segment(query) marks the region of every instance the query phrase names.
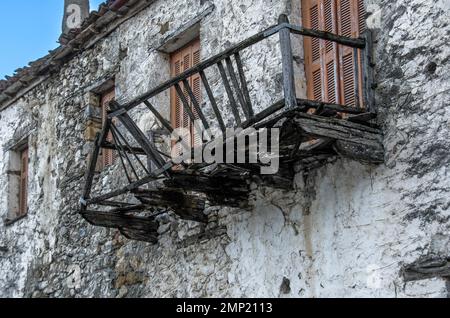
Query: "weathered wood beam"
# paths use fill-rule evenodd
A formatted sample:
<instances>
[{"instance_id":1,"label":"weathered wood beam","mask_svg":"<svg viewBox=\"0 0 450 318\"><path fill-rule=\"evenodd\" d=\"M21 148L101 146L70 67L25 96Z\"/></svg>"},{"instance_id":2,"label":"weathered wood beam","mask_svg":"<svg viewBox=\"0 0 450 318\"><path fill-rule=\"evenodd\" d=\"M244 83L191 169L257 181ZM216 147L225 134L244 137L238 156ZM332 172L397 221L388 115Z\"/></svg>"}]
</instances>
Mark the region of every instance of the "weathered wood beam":
<instances>
[{"instance_id":1,"label":"weathered wood beam","mask_svg":"<svg viewBox=\"0 0 450 318\"><path fill-rule=\"evenodd\" d=\"M205 201L200 196L188 194L179 189L161 189L157 190L141 189L134 189L133 193L143 204L163 208L170 208L172 211L183 219L204 223L207 221L207 217L203 212L205 208Z\"/></svg>"},{"instance_id":2,"label":"weathered wood beam","mask_svg":"<svg viewBox=\"0 0 450 318\"><path fill-rule=\"evenodd\" d=\"M135 152L135 148L131 147L131 146L124 135L123 135L118 128L113 125L112 127L115 132L120 140L121 140L126 144L126 148L130 150L130 151L141 166L148 175L151 173L143 163L139 157L137 152ZM152 140L148 140L152 143L153 145L153 141Z\"/></svg>"},{"instance_id":3,"label":"weathered wood beam","mask_svg":"<svg viewBox=\"0 0 450 318\"><path fill-rule=\"evenodd\" d=\"M245 98L241 90L234 68L232 61L230 57L226 57L225 61L229 75L230 75L231 81L237 96L245 115L247 119L247 120L251 118L249 109Z\"/></svg>"},{"instance_id":4,"label":"weathered wood beam","mask_svg":"<svg viewBox=\"0 0 450 318\"><path fill-rule=\"evenodd\" d=\"M248 120L243 123L242 124L242 128L248 128L253 125L265 119L285 107L285 101L284 99L275 103L269 107L265 109L259 113L255 115L249 120Z\"/></svg>"},{"instance_id":5,"label":"weathered wood beam","mask_svg":"<svg viewBox=\"0 0 450 318\"><path fill-rule=\"evenodd\" d=\"M81 200L81 211L86 210L87 206L87 202L85 201L89 199L91 193L93 180L98 159L100 151L101 144L105 142L106 138L111 126L111 120L107 120L105 124L102 129L101 133L97 133L96 138L94 144L94 148L92 152L91 157L88 168L86 172L85 179L85 185L82 196Z\"/></svg>"},{"instance_id":6,"label":"weathered wood beam","mask_svg":"<svg viewBox=\"0 0 450 318\"><path fill-rule=\"evenodd\" d=\"M322 102L303 99L297 99L297 106L306 110L310 108L313 109L332 110L338 112L352 114L360 114L366 112L365 110L358 108L342 105Z\"/></svg>"},{"instance_id":7,"label":"weathered wood beam","mask_svg":"<svg viewBox=\"0 0 450 318\"><path fill-rule=\"evenodd\" d=\"M174 86L177 94L181 101L183 105L183 111L186 111L189 117L192 122L195 122L196 118L183 91L180 86L177 82Z\"/></svg>"},{"instance_id":8,"label":"weathered wood beam","mask_svg":"<svg viewBox=\"0 0 450 318\"><path fill-rule=\"evenodd\" d=\"M125 228L121 228L119 229L121 234L128 239L132 240L145 242L153 244L157 244L158 242L158 234L156 231L154 232L143 231L133 230Z\"/></svg>"},{"instance_id":9,"label":"weathered wood beam","mask_svg":"<svg viewBox=\"0 0 450 318\"><path fill-rule=\"evenodd\" d=\"M316 38L333 42L346 46L362 49L364 49L366 45L366 42L364 38L352 38L339 35L333 33L305 28L301 26L292 25L288 25L288 27L293 33L305 36Z\"/></svg>"},{"instance_id":10,"label":"weathered wood beam","mask_svg":"<svg viewBox=\"0 0 450 318\"><path fill-rule=\"evenodd\" d=\"M282 65L283 87L286 106L289 109L295 108L297 103L296 94L294 68L292 47L291 40L291 34L290 29L286 28L279 31L280 42L280 46L282 59ZM287 23L288 25L289 21L287 15L282 14L279 18L279 24Z\"/></svg>"},{"instance_id":11,"label":"weathered wood beam","mask_svg":"<svg viewBox=\"0 0 450 318\"><path fill-rule=\"evenodd\" d=\"M355 115L350 115L347 119L348 121L356 123L362 123L362 124L366 123L371 120L376 118L377 116L377 114L369 112L365 112L367 113L363 113Z\"/></svg>"},{"instance_id":12,"label":"weathered wood beam","mask_svg":"<svg viewBox=\"0 0 450 318\"><path fill-rule=\"evenodd\" d=\"M135 216L131 216L120 213L115 213L95 211L84 211L80 214L92 225L110 228L126 228L134 230L142 231L151 232L157 231L159 224L154 219L150 218L141 217Z\"/></svg>"},{"instance_id":13,"label":"weathered wood beam","mask_svg":"<svg viewBox=\"0 0 450 318\"><path fill-rule=\"evenodd\" d=\"M381 146L382 142L382 134L380 130L363 125L335 118L322 117L303 113L296 113L293 120L302 130L311 135L319 137L324 137L366 145Z\"/></svg>"},{"instance_id":14,"label":"weathered wood beam","mask_svg":"<svg viewBox=\"0 0 450 318\"><path fill-rule=\"evenodd\" d=\"M131 177L125 164L124 158L125 156L126 160L130 166L136 178L136 180L139 180L139 177L127 154L127 152L123 150L119 141L113 125L111 127L111 131L114 143L115 144L117 145L118 149L117 153L118 153L122 167L124 171L129 182L129 184L133 182Z\"/></svg>"},{"instance_id":15,"label":"weathered wood beam","mask_svg":"<svg viewBox=\"0 0 450 318\"><path fill-rule=\"evenodd\" d=\"M183 85L189 96L193 106L205 129L209 129L210 127L208 122L200 106L199 102L196 97L187 79L183 79Z\"/></svg>"},{"instance_id":16,"label":"weathered wood beam","mask_svg":"<svg viewBox=\"0 0 450 318\"><path fill-rule=\"evenodd\" d=\"M237 126L241 126L241 120L239 112L234 95L232 90L226 73L224 67L221 60L217 64L226 92L229 100L230 106L236 122Z\"/></svg>"},{"instance_id":17,"label":"weathered wood beam","mask_svg":"<svg viewBox=\"0 0 450 318\"><path fill-rule=\"evenodd\" d=\"M124 202L112 201L106 201L102 202L96 203L101 206L116 207L120 207L118 208L131 206L134 204Z\"/></svg>"},{"instance_id":18,"label":"weathered wood beam","mask_svg":"<svg viewBox=\"0 0 450 318\"><path fill-rule=\"evenodd\" d=\"M146 100L146 101L143 102L146 106L154 115L160 122L165 129L170 133L172 133L174 130L170 123L162 116L150 102Z\"/></svg>"},{"instance_id":19,"label":"weathered wood beam","mask_svg":"<svg viewBox=\"0 0 450 318\"><path fill-rule=\"evenodd\" d=\"M87 200L87 204L95 204L118 196L127 193L131 192L132 190L149 183L149 182L157 180L158 176L159 176L164 172L174 167L174 163L170 161L160 168L154 171L148 176L143 178L138 181L128 185L122 188L99 196L91 199Z\"/></svg>"},{"instance_id":20,"label":"weathered wood beam","mask_svg":"<svg viewBox=\"0 0 450 318\"><path fill-rule=\"evenodd\" d=\"M222 117L216 101L208 81L206 76L204 72L200 70L200 75L202 80L203 86L204 87L210 101L212 107L217 119L219 126L223 133L227 132L226 131L226 127Z\"/></svg>"},{"instance_id":21,"label":"weathered wood beam","mask_svg":"<svg viewBox=\"0 0 450 318\"><path fill-rule=\"evenodd\" d=\"M344 120L332 118L327 118L301 113L297 113L292 120L295 124L299 126L302 131L312 136L322 138L324 137L336 140L334 147L337 152L341 155L365 162L376 163L380 163L384 162L384 150L382 142L382 135L380 130Z\"/></svg>"},{"instance_id":22,"label":"weathered wood beam","mask_svg":"<svg viewBox=\"0 0 450 318\"><path fill-rule=\"evenodd\" d=\"M414 263L404 267L402 270L403 277L406 282L422 280L438 277L450 277L450 257L445 258L445 257L438 258L430 257L431 258L422 259Z\"/></svg>"},{"instance_id":23,"label":"weathered wood beam","mask_svg":"<svg viewBox=\"0 0 450 318\"><path fill-rule=\"evenodd\" d=\"M133 152L139 155L146 155L145 151L141 148L137 147L134 147L122 146L123 149L129 153L133 153ZM105 141L101 146L101 148L114 150L118 151L118 147L114 144L107 141Z\"/></svg>"},{"instance_id":24,"label":"weathered wood beam","mask_svg":"<svg viewBox=\"0 0 450 318\"><path fill-rule=\"evenodd\" d=\"M155 164L159 168L164 166L165 162L161 156L156 149L154 145L150 143L150 142L146 136L139 128L127 113L123 113L117 117L121 123L125 126L129 132L135 139L136 141L142 148ZM113 100L109 105L113 111L118 109L119 105ZM165 173L168 177L168 173L166 170Z\"/></svg>"},{"instance_id":25,"label":"weathered wood beam","mask_svg":"<svg viewBox=\"0 0 450 318\"><path fill-rule=\"evenodd\" d=\"M245 74L241 57L239 52L234 54L235 59L241 84L241 86L247 105L250 117L254 117L254 111L253 109L249 91Z\"/></svg>"}]
</instances>

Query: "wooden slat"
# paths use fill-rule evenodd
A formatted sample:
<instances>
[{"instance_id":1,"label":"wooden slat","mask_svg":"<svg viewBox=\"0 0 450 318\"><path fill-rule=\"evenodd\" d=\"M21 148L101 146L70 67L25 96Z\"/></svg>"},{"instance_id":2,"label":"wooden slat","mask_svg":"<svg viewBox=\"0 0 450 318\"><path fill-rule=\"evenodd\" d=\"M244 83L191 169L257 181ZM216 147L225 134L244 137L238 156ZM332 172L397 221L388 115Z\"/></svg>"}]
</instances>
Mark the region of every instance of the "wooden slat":
<instances>
[{"instance_id":1,"label":"wooden slat","mask_svg":"<svg viewBox=\"0 0 450 318\"><path fill-rule=\"evenodd\" d=\"M119 138L119 140L122 140L126 145L125 151L127 151L128 148L138 162L142 167L147 174L151 174L142 162L138 155L138 152L135 151L136 148L131 147L129 143L125 137L120 131L121 130L117 129L114 125L112 126ZM142 153L145 154L145 153L140 147L139 150L142 150ZM152 140L148 140L152 143L153 145L153 141Z\"/></svg>"},{"instance_id":2,"label":"wooden slat","mask_svg":"<svg viewBox=\"0 0 450 318\"><path fill-rule=\"evenodd\" d=\"M241 120L239 112L234 95L232 90L226 73L224 67L221 60L217 64L223 83L229 100L230 106L236 122L237 126L241 126Z\"/></svg>"},{"instance_id":3,"label":"wooden slat","mask_svg":"<svg viewBox=\"0 0 450 318\"><path fill-rule=\"evenodd\" d=\"M191 100L192 104L202 123L205 128L205 129L209 129L210 127L207 120L202 111L198 101L187 79L183 80L183 86L185 90L186 90Z\"/></svg>"},{"instance_id":4,"label":"wooden slat","mask_svg":"<svg viewBox=\"0 0 450 318\"><path fill-rule=\"evenodd\" d=\"M146 106L154 115L160 122L165 129L170 133L172 133L174 129L171 125L156 109L150 102L146 100L146 101L143 102Z\"/></svg>"},{"instance_id":5,"label":"wooden slat","mask_svg":"<svg viewBox=\"0 0 450 318\"><path fill-rule=\"evenodd\" d=\"M175 86L176 92L181 101L183 105L183 109L188 115L190 119L190 120L194 122L196 120L195 116L183 91L178 83L176 83Z\"/></svg>"},{"instance_id":6,"label":"wooden slat","mask_svg":"<svg viewBox=\"0 0 450 318\"><path fill-rule=\"evenodd\" d=\"M101 133L97 133L96 138L87 171L85 177L85 184L83 194L81 200L81 211L85 210L87 205L85 201L89 199L92 187L92 184L99 155L102 143L105 142L108 133L110 129L111 121L112 120L108 119L102 129Z\"/></svg>"},{"instance_id":7,"label":"wooden slat","mask_svg":"<svg viewBox=\"0 0 450 318\"><path fill-rule=\"evenodd\" d=\"M227 67L228 72L230 76L232 84L238 97L239 103L240 103L245 115L247 119L247 120L251 118L245 98L242 92L236 75L234 69L232 62L230 57L227 57L225 60Z\"/></svg>"},{"instance_id":8,"label":"wooden slat","mask_svg":"<svg viewBox=\"0 0 450 318\"><path fill-rule=\"evenodd\" d=\"M145 135L134 122L129 115L126 113L117 117L121 122L127 129L146 153L152 160L158 168L163 167L165 163L163 159L157 151L154 145L151 144L148 139ZM110 103L112 110L116 110L117 108L115 101Z\"/></svg>"},{"instance_id":9,"label":"wooden slat","mask_svg":"<svg viewBox=\"0 0 450 318\"><path fill-rule=\"evenodd\" d=\"M85 211L80 214L90 223L95 226L98 226L110 228L126 228L134 230L150 232L154 232L158 230L159 224L154 219L142 217L132 216L125 215L120 213L116 213L93 211Z\"/></svg>"},{"instance_id":10,"label":"wooden slat","mask_svg":"<svg viewBox=\"0 0 450 318\"><path fill-rule=\"evenodd\" d=\"M129 192L152 181L155 181L159 176L173 168L174 166L173 162L169 161L162 167L154 171L148 176L143 178L138 181L126 186L121 188L88 200L87 199L87 204L95 204L118 196Z\"/></svg>"},{"instance_id":11,"label":"wooden slat","mask_svg":"<svg viewBox=\"0 0 450 318\"><path fill-rule=\"evenodd\" d=\"M117 145L118 151L117 151L119 155L121 161L122 167L124 170L129 183L133 183L130 175L129 174L124 161L124 157L130 166L134 175L135 175L137 181L138 179L139 181L139 176L127 154L127 152L122 149L122 146L117 136L114 125L111 125L111 131L113 138L115 144Z\"/></svg>"},{"instance_id":12,"label":"wooden slat","mask_svg":"<svg viewBox=\"0 0 450 318\"><path fill-rule=\"evenodd\" d=\"M203 85L210 101L212 107L215 114L220 127L223 133L227 132L226 131L226 127L217 104L206 76L204 72L200 70L200 76L202 80Z\"/></svg>"},{"instance_id":13,"label":"wooden slat","mask_svg":"<svg viewBox=\"0 0 450 318\"><path fill-rule=\"evenodd\" d=\"M254 113L251 100L249 91L246 79L242 61L239 52L234 54L235 59L241 84L242 90L244 94L246 101L250 117L254 117Z\"/></svg>"}]
</instances>

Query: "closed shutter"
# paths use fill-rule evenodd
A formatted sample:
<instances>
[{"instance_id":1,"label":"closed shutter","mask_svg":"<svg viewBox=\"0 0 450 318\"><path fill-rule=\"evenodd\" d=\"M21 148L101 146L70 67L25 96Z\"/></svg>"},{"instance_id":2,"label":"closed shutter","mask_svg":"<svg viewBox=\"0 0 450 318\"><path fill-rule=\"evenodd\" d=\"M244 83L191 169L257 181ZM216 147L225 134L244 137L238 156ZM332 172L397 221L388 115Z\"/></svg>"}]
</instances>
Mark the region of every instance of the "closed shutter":
<instances>
[{"instance_id":1,"label":"closed shutter","mask_svg":"<svg viewBox=\"0 0 450 318\"><path fill-rule=\"evenodd\" d=\"M336 104L338 95L338 76L338 49L335 43L328 41L320 40L316 38L304 37L305 47L305 61L308 86L308 98L313 100L330 102ZM336 5L336 1L332 0L313 0L309 1L303 1L303 17L304 25L308 28L330 32L337 33Z\"/></svg>"},{"instance_id":2,"label":"closed shutter","mask_svg":"<svg viewBox=\"0 0 450 318\"><path fill-rule=\"evenodd\" d=\"M28 147L21 152L21 163L20 178L19 201L19 217L27 214L28 204L28 172L29 154Z\"/></svg>"},{"instance_id":3,"label":"closed shutter","mask_svg":"<svg viewBox=\"0 0 450 318\"><path fill-rule=\"evenodd\" d=\"M115 97L115 89L113 88L103 94L101 99L102 115L102 120L103 126L106 122L107 116L109 109L109 102L111 102ZM114 150L110 149L103 149L102 152L102 163L103 167L106 167L114 164L117 158L117 154ZM110 131L107 136L106 140L111 143L113 143L113 136L111 132L112 131Z\"/></svg>"},{"instance_id":4,"label":"closed shutter","mask_svg":"<svg viewBox=\"0 0 450 318\"><path fill-rule=\"evenodd\" d=\"M174 88L171 89L171 120L174 128L186 128L186 135L182 137L186 140L189 138L191 147L202 144L201 135L196 133L190 118ZM177 76L183 72L200 63L200 40L196 40L179 50L173 53L171 57L171 73L172 77ZM199 104L201 104L201 79L199 74L195 74L188 79L188 82ZM181 82L179 83L184 93L186 98L189 102L189 106L197 119L199 118L191 101L186 89ZM174 148L175 154L181 154L181 149L179 143Z\"/></svg>"},{"instance_id":5,"label":"closed shutter","mask_svg":"<svg viewBox=\"0 0 450 318\"><path fill-rule=\"evenodd\" d=\"M352 106L356 105L355 93L354 66L356 57L361 64L360 51L355 58L353 49L327 41L314 38L304 37L305 53L305 68L308 86L308 95L309 99ZM365 12L363 0L302 0L302 8L303 24L308 28L326 31L350 37L357 37L365 31ZM362 75L359 71L359 89L360 105L362 105Z\"/></svg>"},{"instance_id":6,"label":"closed shutter","mask_svg":"<svg viewBox=\"0 0 450 318\"><path fill-rule=\"evenodd\" d=\"M202 102L201 97L201 79L200 74L197 73L191 77L190 82L194 95L200 106ZM200 62L200 41L195 41L192 46L192 66L197 66ZM203 143L201 131L197 131L192 126L192 146L195 147L202 145ZM194 107L193 109L194 114L196 120L199 121L199 116Z\"/></svg>"}]
</instances>

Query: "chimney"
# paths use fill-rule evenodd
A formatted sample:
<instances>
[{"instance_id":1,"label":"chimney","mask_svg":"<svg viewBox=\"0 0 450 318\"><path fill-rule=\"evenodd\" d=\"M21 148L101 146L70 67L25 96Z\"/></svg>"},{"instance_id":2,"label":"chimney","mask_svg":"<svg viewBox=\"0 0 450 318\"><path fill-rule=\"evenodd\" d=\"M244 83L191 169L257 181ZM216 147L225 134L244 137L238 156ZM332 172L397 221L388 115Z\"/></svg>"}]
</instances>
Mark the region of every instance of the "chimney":
<instances>
[{"instance_id":1,"label":"chimney","mask_svg":"<svg viewBox=\"0 0 450 318\"><path fill-rule=\"evenodd\" d=\"M62 27L62 34L68 34L71 29L76 29L81 27L82 23L89 15L89 0L64 0L64 15Z\"/></svg>"}]
</instances>

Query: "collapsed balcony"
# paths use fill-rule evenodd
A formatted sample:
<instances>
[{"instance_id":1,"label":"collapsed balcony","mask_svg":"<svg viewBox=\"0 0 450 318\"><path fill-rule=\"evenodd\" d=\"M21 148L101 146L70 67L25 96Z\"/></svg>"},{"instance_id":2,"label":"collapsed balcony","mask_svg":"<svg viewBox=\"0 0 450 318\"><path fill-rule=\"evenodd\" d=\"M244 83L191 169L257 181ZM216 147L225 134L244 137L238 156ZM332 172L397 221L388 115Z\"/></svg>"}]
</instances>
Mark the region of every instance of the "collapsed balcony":
<instances>
[{"instance_id":1,"label":"collapsed balcony","mask_svg":"<svg viewBox=\"0 0 450 318\"><path fill-rule=\"evenodd\" d=\"M280 23L206 60L124 105L112 100L106 123L97 135L86 174L86 183L82 197L80 213L87 221L96 226L116 228L129 239L157 243L158 215L171 211L184 220L206 223L207 217L204 212L208 206L223 206L247 208L251 182L282 189L290 189L293 185L294 171L314 169L339 156L374 164L382 163L384 156L381 131L374 122L376 115L371 96L370 41L364 38L350 38L289 24L286 16L280 16ZM354 63L354 105L344 105L297 97L296 80L298 73L294 65L294 54L291 36L295 35L325 40L351 48L362 57L362 66ZM278 92L275 85L269 89L255 79L250 67L245 67L243 55L250 59L255 46L265 41L273 41L277 34L280 59L281 85ZM188 142L178 133L176 125L161 113L158 96L168 95L167 91L177 95L190 122L195 122L201 131L219 131ZM220 149L225 155L234 159L239 157L236 140L243 135L248 137L264 131L271 141L264 152L245 143L243 160L206 163L187 160L180 162L180 149L188 149L188 154L203 153L208 146L215 145L214 154ZM105 187L96 185L101 181L95 169L101 153L104 149L114 150L118 159L114 168L123 174ZM137 123L143 111L149 112L157 121L163 133L148 135ZM188 80L194 75L201 81L203 94L207 101L201 101ZM268 159L277 160L279 167L271 174L260 173L268 164ZM254 100L264 93L281 98L261 106L261 98ZM173 137L168 146L164 146L157 139ZM356 83L361 75L364 80L362 88ZM257 161L248 160L255 154ZM231 139L233 147L227 147ZM278 134L279 139L270 138Z\"/></svg>"}]
</instances>

